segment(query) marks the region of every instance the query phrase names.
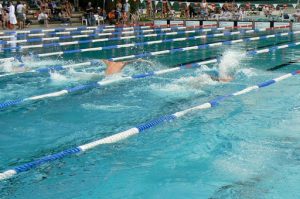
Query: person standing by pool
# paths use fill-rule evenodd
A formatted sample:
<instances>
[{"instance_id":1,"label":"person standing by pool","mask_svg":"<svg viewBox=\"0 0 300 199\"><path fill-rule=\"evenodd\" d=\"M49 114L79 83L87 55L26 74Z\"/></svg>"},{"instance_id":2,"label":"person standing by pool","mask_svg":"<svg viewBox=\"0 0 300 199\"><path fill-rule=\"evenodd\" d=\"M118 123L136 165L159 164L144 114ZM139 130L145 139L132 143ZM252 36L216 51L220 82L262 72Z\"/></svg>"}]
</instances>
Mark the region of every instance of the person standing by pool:
<instances>
[{"instance_id":1,"label":"person standing by pool","mask_svg":"<svg viewBox=\"0 0 300 199\"><path fill-rule=\"evenodd\" d=\"M3 28L4 29L3 17L4 13L3 7L1 3L0 4L0 21L1 25Z\"/></svg>"},{"instance_id":2,"label":"person standing by pool","mask_svg":"<svg viewBox=\"0 0 300 199\"><path fill-rule=\"evenodd\" d=\"M95 24L94 9L94 7L93 7L91 2L88 2L88 5L86 9L86 17L88 26L91 26Z\"/></svg>"},{"instance_id":3,"label":"person standing by pool","mask_svg":"<svg viewBox=\"0 0 300 199\"><path fill-rule=\"evenodd\" d=\"M15 14L15 7L12 2L8 3L10 4L9 9L9 22L11 26L11 29L14 29L14 25L18 24L17 23L17 20Z\"/></svg>"},{"instance_id":4,"label":"person standing by pool","mask_svg":"<svg viewBox=\"0 0 300 199\"><path fill-rule=\"evenodd\" d=\"M129 0L126 0L126 3L122 6L124 7L124 11L127 17L129 17L129 16L130 12L129 14L130 10L130 5L128 1Z\"/></svg>"},{"instance_id":5,"label":"person standing by pool","mask_svg":"<svg viewBox=\"0 0 300 199\"><path fill-rule=\"evenodd\" d=\"M120 1L118 1L118 3L116 5L116 10L117 18L117 22L118 24L121 18L122 14L121 10L122 12L122 5Z\"/></svg>"},{"instance_id":6,"label":"person standing by pool","mask_svg":"<svg viewBox=\"0 0 300 199\"><path fill-rule=\"evenodd\" d=\"M297 8L296 13L293 14L294 18L295 18L296 22L300 22L300 9L298 9Z\"/></svg>"},{"instance_id":7,"label":"person standing by pool","mask_svg":"<svg viewBox=\"0 0 300 199\"><path fill-rule=\"evenodd\" d=\"M19 29L23 29L24 27L25 15L24 17L25 13L25 10L24 5L20 2L18 2L17 5L16 9L17 13L16 11L17 14L17 18Z\"/></svg>"}]
</instances>

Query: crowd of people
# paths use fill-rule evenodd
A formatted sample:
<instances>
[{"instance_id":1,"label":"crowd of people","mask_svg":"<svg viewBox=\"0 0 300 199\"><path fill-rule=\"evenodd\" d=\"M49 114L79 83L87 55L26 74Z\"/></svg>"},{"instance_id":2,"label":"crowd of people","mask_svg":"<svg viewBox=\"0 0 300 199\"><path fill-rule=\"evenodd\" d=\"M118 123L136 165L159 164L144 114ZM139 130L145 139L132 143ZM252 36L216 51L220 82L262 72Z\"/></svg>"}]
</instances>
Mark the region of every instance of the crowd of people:
<instances>
[{"instance_id":1,"label":"crowd of people","mask_svg":"<svg viewBox=\"0 0 300 199\"><path fill-rule=\"evenodd\" d=\"M46 27L48 27L48 22L51 21L59 21L63 23L71 23L71 20L72 14L74 10L75 9L70 1L66 0L32 0L31 4L39 9L39 10L36 14L35 12L35 17L37 17L40 24L45 24Z\"/></svg>"},{"instance_id":2,"label":"crowd of people","mask_svg":"<svg viewBox=\"0 0 300 199\"><path fill-rule=\"evenodd\" d=\"M0 21L2 29L23 29L29 26L33 22L27 18L27 16L29 9L29 5L39 9L34 13L34 17L37 19L40 24L44 24L48 28L48 21L60 21L63 23L71 23L71 18L73 10L74 9L71 3L67 0L52 0L54 1L46 0L31 0L27 5L27 1L19 1L14 5L12 1L3 1L0 5Z\"/></svg>"},{"instance_id":3,"label":"crowd of people","mask_svg":"<svg viewBox=\"0 0 300 199\"><path fill-rule=\"evenodd\" d=\"M26 2L20 2L19 0L15 6L12 2L4 1L1 3L0 4L0 19L1 27L4 29L16 29L14 28L22 29L29 26L31 23L31 21L26 18L26 13L28 9L28 6Z\"/></svg>"},{"instance_id":4,"label":"crowd of people","mask_svg":"<svg viewBox=\"0 0 300 199\"><path fill-rule=\"evenodd\" d=\"M27 17L29 6L37 9L34 16L40 24L44 24L47 28L50 21L57 21L70 24L73 11L79 10L78 0L71 0L73 4L68 0L39 0L19 1L15 4L10 1L4 0L0 5L0 24L3 29L22 29L29 26L32 22ZM275 14L287 20L290 16L293 16L295 21L300 22L300 10L297 10L293 15L289 15L287 11L287 5L258 4L254 5L249 2L241 5L234 2L226 2L221 4L209 3L205 0L201 0L201 2L187 3L189 2L178 2L180 6L180 17L188 19L201 19L206 20L210 19L227 20L243 20L246 16L264 13L263 14L266 18L270 18ZM114 7L109 10L94 6L91 2L88 2L86 8L82 9L84 12L84 17L87 21L87 25L96 25L100 19L103 23L118 24L124 24L130 21L130 23L137 23L139 19L138 9L133 6L128 0L117 0ZM169 1L163 0L159 6L152 0L146 0L146 15L152 19L158 16L162 18L170 18L175 17L175 13ZM137 2L138 0L133 1Z\"/></svg>"},{"instance_id":5,"label":"crowd of people","mask_svg":"<svg viewBox=\"0 0 300 199\"><path fill-rule=\"evenodd\" d=\"M99 7L95 8L93 6L91 2L89 2L87 7L86 8L85 12L85 16L87 20L87 24L90 25L95 25L97 20L100 18L103 22L106 22L112 24L120 24L120 23L124 24L128 22L129 20L133 23L137 21L137 16L133 10L130 4L127 0L122 4L121 0L118 0L114 8L112 9L108 12L104 9Z\"/></svg>"},{"instance_id":6,"label":"crowd of people","mask_svg":"<svg viewBox=\"0 0 300 199\"><path fill-rule=\"evenodd\" d=\"M206 20L209 19L234 20L242 20L248 15L256 15L262 12L267 19L271 19L274 15L285 18L288 18L287 10L288 6L287 4L279 5L274 6L273 4L254 4L249 2L241 5L238 5L235 1L231 2L226 2L218 5L222 6L218 6L214 3L209 3L205 0L200 1L202 2L187 3L189 2L179 2L180 8L180 17L185 18L194 18ZM168 1L163 1L161 6L156 6L152 0L147 0L147 15L150 19L156 16L160 16L162 18L170 18L175 17L175 12L172 7ZM296 12L295 15L299 15Z\"/></svg>"}]
</instances>

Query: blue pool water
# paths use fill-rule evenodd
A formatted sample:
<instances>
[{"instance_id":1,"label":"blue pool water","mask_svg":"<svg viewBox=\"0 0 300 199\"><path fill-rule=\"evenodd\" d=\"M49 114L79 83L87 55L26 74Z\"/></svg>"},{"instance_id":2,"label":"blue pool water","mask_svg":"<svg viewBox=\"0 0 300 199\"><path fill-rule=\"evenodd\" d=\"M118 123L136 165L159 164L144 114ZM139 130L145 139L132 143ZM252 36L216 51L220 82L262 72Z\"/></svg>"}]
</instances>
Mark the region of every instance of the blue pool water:
<instances>
[{"instance_id":1,"label":"blue pool water","mask_svg":"<svg viewBox=\"0 0 300 199\"><path fill-rule=\"evenodd\" d=\"M300 128L297 124L300 118L299 76L294 76L275 85L237 97L228 99L215 108L189 114L175 121L167 123L115 144L103 145L87 152L50 163L19 175L11 179L0 182L0 198L295 198L299 198L298 184L300 180ZM124 82L60 97L27 103L0 111L0 167L1 171L32 161L40 157L54 153L117 133L163 115L170 114L204 103L219 96L225 95L299 69L300 64L295 63L273 71L266 70L277 65L299 58L299 47L289 48L248 58L240 55L247 50L299 40L298 36L266 40L208 49L148 57L155 64L139 63L132 64L124 70L122 75L129 75L168 68L180 63L223 55L220 63L148 78ZM0 79L0 102L56 91L73 86L103 79L105 67L101 64L69 71L51 74L37 75L31 74L14 76ZM123 49L70 55L57 58L38 59L30 56L28 51L23 51L25 65L32 67L40 67L58 64L77 63L93 59L106 58L179 47L191 46L237 38L252 37L258 34L253 35L216 38L191 42L180 42ZM208 76L213 71L228 72L234 76L233 82L222 83L211 80ZM70 46L62 49L74 49L116 44L118 42L107 42L91 45ZM36 53L57 51L62 48L51 48L30 51ZM10 62L0 66L1 71L10 70ZM1 57L9 57L15 53L5 52Z\"/></svg>"}]
</instances>

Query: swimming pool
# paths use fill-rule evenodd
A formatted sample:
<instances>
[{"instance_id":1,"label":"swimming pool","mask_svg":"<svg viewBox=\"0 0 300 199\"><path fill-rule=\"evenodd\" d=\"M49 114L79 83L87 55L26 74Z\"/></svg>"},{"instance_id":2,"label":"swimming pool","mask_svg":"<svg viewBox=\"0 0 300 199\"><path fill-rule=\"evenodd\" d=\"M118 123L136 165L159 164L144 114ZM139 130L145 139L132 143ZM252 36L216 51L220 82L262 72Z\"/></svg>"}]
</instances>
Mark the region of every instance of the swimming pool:
<instances>
[{"instance_id":1,"label":"swimming pool","mask_svg":"<svg viewBox=\"0 0 300 199\"><path fill-rule=\"evenodd\" d=\"M295 76L272 86L224 101L214 108L191 113L181 118L150 129L130 138L114 144L102 145L85 153L64 158L20 174L13 178L0 182L1 198L181 198L299 198L297 183L300 179L299 166L300 155L299 146L299 129L296 124L300 117L299 90L299 77ZM143 57L155 64L137 62L126 68L122 75L131 75L166 69L174 65L195 60L212 58L223 55L219 62L195 69L182 70L162 75L122 82L101 87L72 93L64 96L29 102L3 109L0 113L1 136L0 141L0 170L4 171L45 156L123 131L156 118L183 110L225 95L299 69L299 64L295 63L273 71L268 71L269 68L297 59L299 55L298 46L252 56L241 56L248 50L273 46L298 41L299 35L294 35L196 50ZM104 78L104 65L100 62L99 64L67 71L38 74L27 74L11 76L0 79L0 102L53 92ZM275 33L271 31L251 34L209 38L193 41L167 43L129 48L70 54L59 57L37 58L31 55L25 50L17 54L24 54L23 60L25 65L37 68L54 65L76 63L103 58L109 58L173 48L178 48L215 42ZM31 52L35 54L82 48L123 44L122 40L99 43L37 49ZM226 83L213 81L206 75L216 71L223 72L228 70L234 77L234 81ZM15 56L14 52L7 51L2 53L2 57ZM9 71L11 63L3 63L2 71ZM128 41L150 41L156 38L144 38ZM161 38L175 38L180 37L175 35Z\"/></svg>"}]
</instances>

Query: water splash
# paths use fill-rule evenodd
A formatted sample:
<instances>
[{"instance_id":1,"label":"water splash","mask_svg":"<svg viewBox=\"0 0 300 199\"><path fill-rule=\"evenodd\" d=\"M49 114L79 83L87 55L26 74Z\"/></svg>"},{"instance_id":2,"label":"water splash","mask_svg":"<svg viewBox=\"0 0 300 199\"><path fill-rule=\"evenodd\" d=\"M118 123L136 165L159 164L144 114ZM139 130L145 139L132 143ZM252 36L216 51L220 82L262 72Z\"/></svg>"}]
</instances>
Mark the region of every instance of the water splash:
<instances>
[{"instance_id":1,"label":"water splash","mask_svg":"<svg viewBox=\"0 0 300 199\"><path fill-rule=\"evenodd\" d=\"M135 62L130 63L122 70L122 74L124 75L131 76L135 74L141 74L154 71L155 70L159 70L163 68L165 68L166 67L161 64L151 60L137 59L139 60L135 60Z\"/></svg>"},{"instance_id":2,"label":"water splash","mask_svg":"<svg viewBox=\"0 0 300 199\"><path fill-rule=\"evenodd\" d=\"M103 76L104 76L104 71L100 72L101 73L95 72L91 72L83 71L85 70L78 72L80 71L75 71L75 70L71 68L70 70L69 68L67 75L68 73L68 76L75 81L80 80L87 80L98 79Z\"/></svg>"},{"instance_id":3,"label":"water splash","mask_svg":"<svg viewBox=\"0 0 300 199\"><path fill-rule=\"evenodd\" d=\"M220 61L219 68L219 77L222 78L226 79L230 77L240 66L240 62L241 62L244 57L245 59L245 53L240 51L234 50L229 50L225 51Z\"/></svg>"},{"instance_id":4,"label":"water splash","mask_svg":"<svg viewBox=\"0 0 300 199\"><path fill-rule=\"evenodd\" d=\"M50 79L51 79L53 83L58 84L63 83L69 81L67 77L57 72L52 72L48 73L50 74Z\"/></svg>"},{"instance_id":5,"label":"water splash","mask_svg":"<svg viewBox=\"0 0 300 199\"><path fill-rule=\"evenodd\" d=\"M160 84L154 84L150 85L150 88L154 94L161 96L164 96L178 98L188 98L194 96L202 95L205 93L202 89L203 86L208 85L213 85L219 83L215 81L206 73L190 77L182 77L171 82L172 83Z\"/></svg>"}]
</instances>

